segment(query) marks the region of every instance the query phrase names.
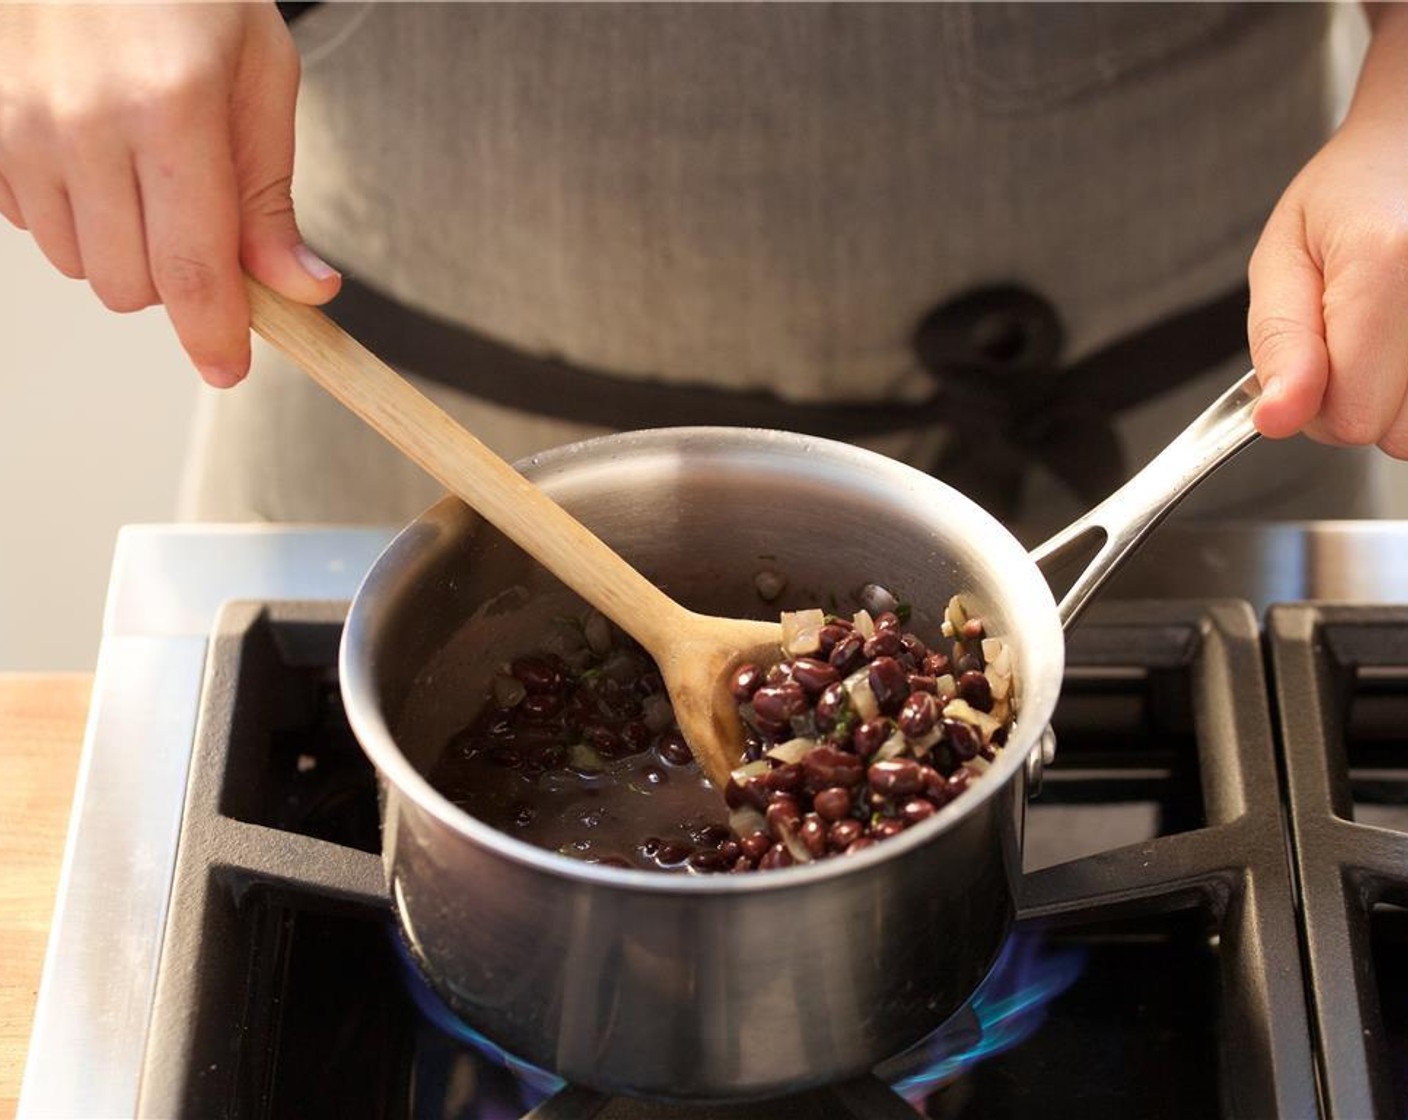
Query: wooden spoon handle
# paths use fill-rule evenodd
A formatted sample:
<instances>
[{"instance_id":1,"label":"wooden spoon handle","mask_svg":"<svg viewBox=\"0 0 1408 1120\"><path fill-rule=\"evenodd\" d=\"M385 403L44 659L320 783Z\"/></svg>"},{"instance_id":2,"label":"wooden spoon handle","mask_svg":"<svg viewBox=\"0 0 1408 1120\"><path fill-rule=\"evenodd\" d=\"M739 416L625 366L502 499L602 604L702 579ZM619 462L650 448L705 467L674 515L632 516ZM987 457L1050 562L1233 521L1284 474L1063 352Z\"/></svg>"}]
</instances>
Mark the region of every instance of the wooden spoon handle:
<instances>
[{"instance_id":1,"label":"wooden spoon handle","mask_svg":"<svg viewBox=\"0 0 1408 1120\"><path fill-rule=\"evenodd\" d=\"M596 608L629 632L648 651L656 655L687 611L664 594L585 527L409 383L314 307L293 302L246 276L253 329L298 364L324 388Z\"/></svg>"}]
</instances>

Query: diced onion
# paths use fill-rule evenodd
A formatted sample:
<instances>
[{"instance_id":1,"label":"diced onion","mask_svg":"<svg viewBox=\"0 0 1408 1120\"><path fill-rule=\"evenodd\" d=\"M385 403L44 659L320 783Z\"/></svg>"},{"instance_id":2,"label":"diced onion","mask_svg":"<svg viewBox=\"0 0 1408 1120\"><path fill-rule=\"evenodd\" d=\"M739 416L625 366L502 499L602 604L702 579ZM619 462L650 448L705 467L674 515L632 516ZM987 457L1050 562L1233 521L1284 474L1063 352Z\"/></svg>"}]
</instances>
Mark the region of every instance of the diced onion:
<instances>
[{"instance_id":1,"label":"diced onion","mask_svg":"<svg viewBox=\"0 0 1408 1120\"><path fill-rule=\"evenodd\" d=\"M944 674L936 679L936 691L941 703L946 703L954 699L958 693L956 680L952 674Z\"/></svg>"},{"instance_id":2,"label":"diced onion","mask_svg":"<svg viewBox=\"0 0 1408 1120\"><path fill-rule=\"evenodd\" d=\"M873 618L867 610L861 609L853 615L853 625L856 633L867 640L875 636L875 628Z\"/></svg>"},{"instance_id":3,"label":"diced onion","mask_svg":"<svg viewBox=\"0 0 1408 1120\"><path fill-rule=\"evenodd\" d=\"M669 727L674 721L673 708L666 693L655 693L644 698L642 702L642 720L652 733L658 733Z\"/></svg>"},{"instance_id":4,"label":"diced onion","mask_svg":"<svg viewBox=\"0 0 1408 1120\"><path fill-rule=\"evenodd\" d=\"M805 656L820 650L820 631L825 624L825 614L820 608L795 612L783 612L781 616L782 636L781 643L784 653L793 656Z\"/></svg>"},{"instance_id":5,"label":"diced onion","mask_svg":"<svg viewBox=\"0 0 1408 1120\"><path fill-rule=\"evenodd\" d=\"M980 777L988 770L991 765L990 761L984 758L980 755L975 755L974 757L965 761L962 765L973 774L974 777Z\"/></svg>"},{"instance_id":6,"label":"diced onion","mask_svg":"<svg viewBox=\"0 0 1408 1120\"><path fill-rule=\"evenodd\" d=\"M958 637L968 616L960 597L954 594L950 599L945 609L942 630L945 637Z\"/></svg>"},{"instance_id":7,"label":"diced onion","mask_svg":"<svg viewBox=\"0 0 1408 1120\"><path fill-rule=\"evenodd\" d=\"M568 761L570 766L575 769L585 771L600 771L604 768L601 757L590 747L582 743L572 745L568 749Z\"/></svg>"},{"instance_id":8,"label":"diced onion","mask_svg":"<svg viewBox=\"0 0 1408 1120\"><path fill-rule=\"evenodd\" d=\"M797 863L808 863L812 861L813 857L802 840L797 830L784 823L780 829L782 833L782 843Z\"/></svg>"},{"instance_id":9,"label":"diced onion","mask_svg":"<svg viewBox=\"0 0 1408 1120\"><path fill-rule=\"evenodd\" d=\"M857 597L862 607L872 615L888 612L894 612L898 610L899 602L895 595L882 586L874 583L868 583L862 587Z\"/></svg>"},{"instance_id":10,"label":"diced onion","mask_svg":"<svg viewBox=\"0 0 1408 1120\"><path fill-rule=\"evenodd\" d=\"M729 818L729 827L736 836L745 837L756 831L767 831L767 824L766 819L760 811L750 805L744 805L730 811Z\"/></svg>"},{"instance_id":11,"label":"diced onion","mask_svg":"<svg viewBox=\"0 0 1408 1120\"><path fill-rule=\"evenodd\" d=\"M497 674L494 678L492 684L492 690L495 703L501 707L508 708L517 706L526 696L526 689L523 683L513 676L505 674Z\"/></svg>"},{"instance_id":12,"label":"diced onion","mask_svg":"<svg viewBox=\"0 0 1408 1120\"><path fill-rule=\"evenodd\" d=\"M918 758L926 758L934 745L941 740L943 734L941 726L937 725L917 740L910 740L910 746L913 754Z\"/></svg>"},{"instance_id":13,"label":"diced onion","mask_svg":"<svg viewBox=\"0 0 1408 1120\"><path fill-rule=\"evenodd\" d=\"M969 724L978 730L983 742L987 743L995 732L1002 726L1001 722L989 714L979 711L962 699L954 699L943 708L944 718L956 719Z\"/></svg>"},{"instance_id":14,"label":"diced onion","mask_svg":"<svg viewBox=\"0 0 1408 1120\"><path fill-rule=\"evenodd\" d=\"M613 643L610 624L606 617L598 611L593 610L588 614L583 627L584 636L588 645L595 654L602 656L612 648Z\"/></svg>"},{"instance_id":15,"label":"diced onion","mask_svg":"<svg viewBox=\"0 0 1408 1120\"><path fill-rule=\"evenodd\" d=\"M847 691L851 706L864 721L873 719L880 714L879 704L869 683L868 665L847 677L843 683Z\"/></svg>"},{"instance_id":16,"label":"diced onion","mask_svg":"<svg viewBox=\"0 0 1408 1120\"><path fill-rule=\"evenodd\" d=\"M817 742L812 738L797 737L775 746L766 752L768 756L779 760L785 763L798 763L804 755L817 746Z\"/></svg>"},{"instance_id":17,"label":"diced onion","mask_svg":"<svg viewBox=\"0 0 1408 1120\"><path fill-rule=\"evenodd\" d=\"M771 602L778 598L787 585L787 577L775 571L764 570L757 573L754 578L755 587L760 597L766 602Z\"/></svg>"},{"instance_id":18,"label":"diced onion","mask_svg":"<svg viewBox=\"0 0 1408 1120\"><path fill-rule=\"evenodd\" d=\"M904 735L896 729L877 750L870 761L875 762L884 761L898 757L906 750L907 742Z\"/></svg>"},{"instance_id":19,"label":"diced onion","mask_svg":"<svg viewBox=\"0 0 1408 1120\"><path fill-rule=\"evenodd\" d=\"M766 759L756 759L731 770L731 776L734 781L741 785L749 779L767 772L772 768Z\"/></svg>"}]
</instances>

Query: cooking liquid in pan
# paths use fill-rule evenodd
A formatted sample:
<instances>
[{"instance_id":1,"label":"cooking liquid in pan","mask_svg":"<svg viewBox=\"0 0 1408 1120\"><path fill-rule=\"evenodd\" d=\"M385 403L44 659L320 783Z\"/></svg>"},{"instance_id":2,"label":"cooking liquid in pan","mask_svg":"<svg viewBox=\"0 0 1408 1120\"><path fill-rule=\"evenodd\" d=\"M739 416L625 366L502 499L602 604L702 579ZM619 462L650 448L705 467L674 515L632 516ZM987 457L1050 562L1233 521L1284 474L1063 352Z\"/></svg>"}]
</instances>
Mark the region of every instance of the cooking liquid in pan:
<instances>
[{"instance_id":1,"label":"cooking liquid in pan","mask_svg":"<svg viewBox=\"0 0 1408 1120\"><path fill-rule=\"evenodd\" d=\"M644 651L594 612L581 625L559 617L548 644L501 667L482 710L442 751L429 780L458 806L498 830L569 857L618 866L699 872L767 870L852 853L928 819L982 775L1004 743L1011 717L1010 658L1003 642L986 638L982 620L968 618L956 596L946 611L947 652L933 651L887 610L874 619L864 610L845 620L817 609L783 614L784 661L765 669L747 664L736 671L731 687L746 727L747 755L733 771L724 796L728 819L677 728L659 673Z\"/></svg>"},{"instance_id":2,"label":"cooking liquid in pan","mask_svg":"<svg viewBox=\"0 0 1408 1120\"><path fill-rule=\"evenodd\" d=\"M673 724L658 673L645 655L617 635L617 645L602 659L586 658L590 648L515 660L509 675L501 675L485 709L448 744L428 777L433 785L472 816L519 839L577 859L657 870L721 870L729 865L719 845L731 842L720 795L707 783ZM577 673L572 663L593 665Z\"/></svg>"}]
</instances>

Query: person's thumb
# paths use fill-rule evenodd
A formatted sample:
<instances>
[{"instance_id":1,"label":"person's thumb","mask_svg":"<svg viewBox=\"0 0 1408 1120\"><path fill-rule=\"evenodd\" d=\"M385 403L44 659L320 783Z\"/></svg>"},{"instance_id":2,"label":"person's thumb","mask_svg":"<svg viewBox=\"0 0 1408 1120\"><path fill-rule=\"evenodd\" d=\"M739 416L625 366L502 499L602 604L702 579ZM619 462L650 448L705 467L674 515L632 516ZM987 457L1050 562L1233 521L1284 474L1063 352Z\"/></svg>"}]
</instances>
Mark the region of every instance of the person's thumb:
<instances>
[{"instance_id":1,"label":"person's thumb","mask_svg":"<svg viewBox=\"0 0 1408 1120\"><path fill-rule=\"evenodd\" d=\"M298 57L280 23L272 40L263 40L264 50L242 71L234 115L236 160L240 189L240 255L244 270L272 289L301 303L322 304L335 296L340 286L340 275L304 243L298 228L291 196L294 149L294 113L299 77Z\"/></svg>"},{"instance_id":2,"label":"person's thumb","mask_svg":"<svg viewBox=\"0 0 1408 1120\"><path fill-rule=\"evenodd\" d=\"M241 260L247 272L270 288L292 299L309 304L321 304L336 296L341 279L336 270L324 261L302 240L295 217L287 177L281 177L243 201L241 219Z\"/></svg>"},{"instance_id":3,"label":"person's thumb","mask_svg":"<svg viewBox=\"0 0 1408 1120\"><path fill-rule=\"evenodd\" d=\"M1328 381L1329 363L1323 316L1324 282L1299 233L1300 223L1286 220L1279 207L1264 231L1249 265L1250 301L1247 333L1252 361L1263 391L1252 418L1260 433L1270 438L1283 438L1297 433L1318 414Z\"/></svg>"}]
</instances>

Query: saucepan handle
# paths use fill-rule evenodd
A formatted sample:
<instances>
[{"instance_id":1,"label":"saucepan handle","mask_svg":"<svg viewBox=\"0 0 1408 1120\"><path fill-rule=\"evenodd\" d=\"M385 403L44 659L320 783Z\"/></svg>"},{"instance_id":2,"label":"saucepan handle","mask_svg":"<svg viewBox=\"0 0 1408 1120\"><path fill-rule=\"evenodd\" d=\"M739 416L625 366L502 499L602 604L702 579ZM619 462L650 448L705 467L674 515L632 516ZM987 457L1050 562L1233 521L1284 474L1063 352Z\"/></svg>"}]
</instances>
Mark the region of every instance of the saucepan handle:
<instances>
[{"instance_id":1,"label":"saucepan handle","mask_svg":"<svg viewBox=\"0 0 1408 1120\"><path fill-rule=\"evenodd\" d=\"M1218 467L1259 437L1252 423L1252 409L1261 392L1254 370L1248 373L1222 395L1140 471L1097 506L1029 553L1044 574L1078 549L1088 549L1095 534L1104 534L1098 550L1058 603L1062 627L1068 629L1095 592L1185 495Z\"/></svg>"}]
</instances>

